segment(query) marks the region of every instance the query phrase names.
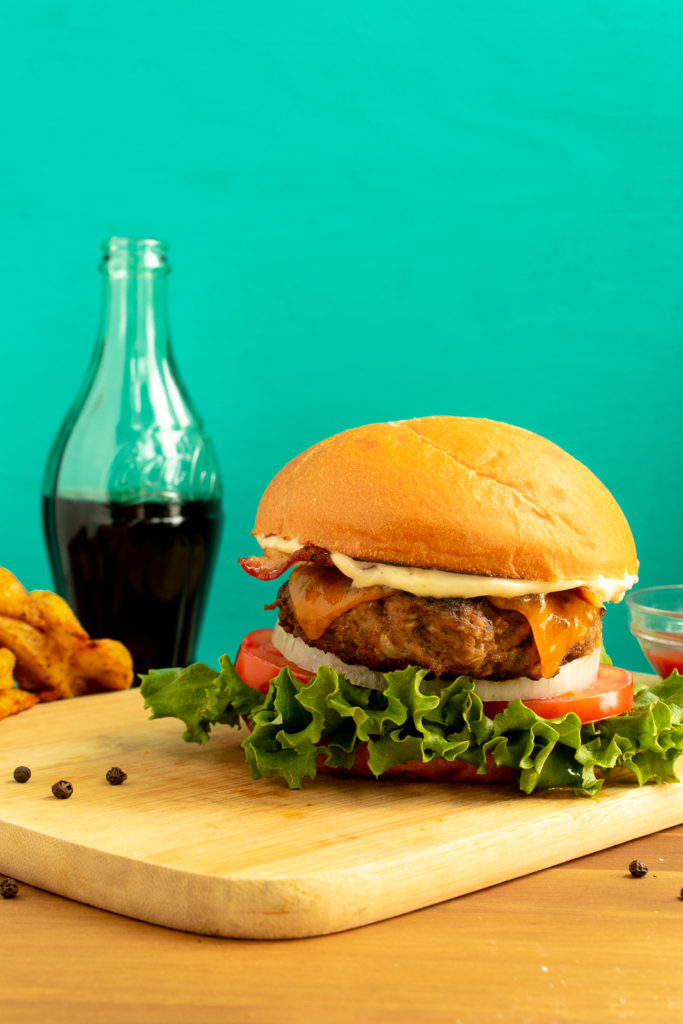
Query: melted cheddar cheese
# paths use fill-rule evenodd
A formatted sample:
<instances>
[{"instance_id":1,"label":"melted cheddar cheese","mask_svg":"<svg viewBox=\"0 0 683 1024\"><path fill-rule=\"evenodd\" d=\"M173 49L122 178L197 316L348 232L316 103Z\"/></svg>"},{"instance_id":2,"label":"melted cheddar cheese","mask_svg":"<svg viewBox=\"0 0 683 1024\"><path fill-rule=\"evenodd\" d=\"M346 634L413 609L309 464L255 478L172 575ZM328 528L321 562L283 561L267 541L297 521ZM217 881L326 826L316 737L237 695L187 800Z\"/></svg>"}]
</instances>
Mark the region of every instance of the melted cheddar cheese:
<instances>
[{"instance_id":1,"label":"melted cheddar cheese","mask_svg":"<svg viewBox=\"0 0 683 1024\"><path fill-rule=\"evenodd\" d=\"M555 593L527 595L515 598L489 597L489 601L498 608L516 611L523 615L529 623L540 658L542 678L551 678L557 673L567 652L576 644L584 640L595 619L600 615L601 605L583 594L581 589Z\"/></svg>"},{"instance_id":2,"label":"melted cheddar cheese","mask_svg":"<svg viewBox=\"0 0 683 1024\"><path fill-rule=\"evenodd\" d=\"M384 597L393 592L390 588L379 586L364 588L356 588L350 579L342 574L334 567L312 563L306 563L295 568L290 576L289 591L294 613L303 631L310 640L315 640L321 636L336 618L358 605Z\"/></svg>"}]
</instances>

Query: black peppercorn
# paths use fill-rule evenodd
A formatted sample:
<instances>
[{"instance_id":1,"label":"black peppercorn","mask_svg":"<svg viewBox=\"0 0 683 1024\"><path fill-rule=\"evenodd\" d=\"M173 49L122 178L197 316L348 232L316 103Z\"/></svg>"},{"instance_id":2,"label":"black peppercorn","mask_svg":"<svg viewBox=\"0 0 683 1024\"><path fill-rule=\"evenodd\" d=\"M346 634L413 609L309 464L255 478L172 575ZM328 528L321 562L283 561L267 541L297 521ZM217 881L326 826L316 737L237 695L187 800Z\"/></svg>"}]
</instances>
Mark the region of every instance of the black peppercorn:
<instances>
[{"instance_id":1,"label":"black peppercorn","mask_svg":"<svg viewBox=\"0 0 683 1024\"><path fill-rule=\"evenodd\" d=\"M13 880L5 877L0 883L0 896L4 899L12 899L18 894L18 884Z\"/></svg>"},{"instance_id":2,"label":"black peppercorn","mask_svg":"<svg viewBox=\"0 0 683 1024\"><path fill-rule=\"evenodd\" d=\"M24 766L19 766L14 769L13 775L14 779L19 783L24 783L28 781L31 777L31 771L28 767Z\"/></svg>"},{"instance_id":3,"label":"black peppercorn","mask_svg":"<svg viewBox=\"0 0 683 1024\"><path fill-rule=\"evenodd\" d=\"M59 799L67 799L72 795L73 789L71 783L65 780L60 780L52 786L52 792L55 797Z\"/></svg>"},{"instance_id":4,"label":"black peppercorn","mask_svg":"<svg viewBox=\"0 0 683 1024\"><path fill-rule=\"evenodd\" d=\"M113 767L107 771L106 776L107 782L114 786L121 785L127 778L127 774L118 767Z\"/></svg>"},{"instance_id":5,"label":"black peppercorn","mask_svg":"<svg viewBox=\"0 0 683 1024\"><path fill-rule=\"evenodd\" d=\"M632 877L637 878L645 876L648 872L648 868L640 860L634 860L629 863L629 871Z\"/></svg>"}]
</instances>

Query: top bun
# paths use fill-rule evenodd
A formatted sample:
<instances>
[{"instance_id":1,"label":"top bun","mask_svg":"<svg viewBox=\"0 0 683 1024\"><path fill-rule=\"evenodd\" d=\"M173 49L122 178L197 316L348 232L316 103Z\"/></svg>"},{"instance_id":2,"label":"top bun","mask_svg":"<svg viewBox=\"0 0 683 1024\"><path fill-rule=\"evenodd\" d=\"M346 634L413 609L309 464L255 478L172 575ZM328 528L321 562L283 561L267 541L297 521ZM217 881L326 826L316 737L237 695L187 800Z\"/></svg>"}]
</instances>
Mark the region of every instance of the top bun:
<instances>
[{"instance_id":1,"label":"top bun","mask_svg":"<svg viewBox=\"0 0 683 1024\"><path fill-rule=\"evenodd\" d=\"M587 468L556 445L527 430L485 419L438 416L365 426L346 431L318 443L289 462L269 484L258 507L254 534L273 534L346 554L356 559L507 578L546 581L621 577L638 572L634 541L624 516L611 494Z\"/></svg>"}]
</instances>

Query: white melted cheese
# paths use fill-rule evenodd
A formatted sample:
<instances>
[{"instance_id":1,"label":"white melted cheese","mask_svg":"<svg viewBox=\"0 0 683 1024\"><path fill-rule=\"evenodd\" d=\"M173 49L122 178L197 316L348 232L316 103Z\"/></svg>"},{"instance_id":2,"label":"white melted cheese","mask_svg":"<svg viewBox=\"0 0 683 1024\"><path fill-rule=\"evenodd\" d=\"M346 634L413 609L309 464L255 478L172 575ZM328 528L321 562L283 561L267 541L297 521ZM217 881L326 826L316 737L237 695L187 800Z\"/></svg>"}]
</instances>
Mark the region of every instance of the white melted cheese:
<instances>
[{"instance_id":1,"label":"white melted cheese","mask_svg":"<svg viewBox=\"0 0 683 1024\"><path fill-rule=\"evenodd\" d=\"M331 552L330 556L334 565L358 587L386 586L422 597L444 598L457 597L470 598L490 596L499 597L519 597L524 595L557 592L582 587L589 589L603 602L620 602L627 591L637 582L638 577L627 573L620 580L602 577L548 581L511 579L476 575L357 560L338 552ZM289 539L273 535L255 535L262 548L290 555L304 545L297 539Z\"/></svg>"}]
</instances>

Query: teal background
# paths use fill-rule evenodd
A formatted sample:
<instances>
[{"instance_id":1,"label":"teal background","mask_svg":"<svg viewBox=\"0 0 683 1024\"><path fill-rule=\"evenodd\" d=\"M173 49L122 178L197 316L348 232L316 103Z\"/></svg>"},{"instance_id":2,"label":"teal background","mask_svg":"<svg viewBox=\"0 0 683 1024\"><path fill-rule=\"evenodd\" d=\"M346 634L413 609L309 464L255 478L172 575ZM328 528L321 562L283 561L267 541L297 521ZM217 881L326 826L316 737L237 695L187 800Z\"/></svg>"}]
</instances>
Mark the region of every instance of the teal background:
<instances>
[{"instance_id":1,"label":"teal background","mask_svg":"<svg viewBox=\"0 0 683 1024\"><path fill-rule=\"evenodd\" d=\"M218 446L225 479L227 526L199 654L206 661L235 650L243 632L272 621L261 609L275 589L244 577L235 559L256 549L249 535L259 494L283 462L323 436L358 423L436 413L479 415L507 420L546 435L588 464L615 494L631 523L639 550L643 585L683 579L681 428L683 244L683 7L675 2L621 0L361 2L123 2L107 5L51 0L26 0L0 13L0 82L3 98L0 172L2 331L0 559L30 588L50 585L39 514L40 479L50 443L86 369L99 312L98 242L110 234L156 235L171 242L170 306L175 351L184 379ZM607 610L606 643L616 661L638 668L646 666L627 630L624 605Z\"/></svg>"}]
</instances>

